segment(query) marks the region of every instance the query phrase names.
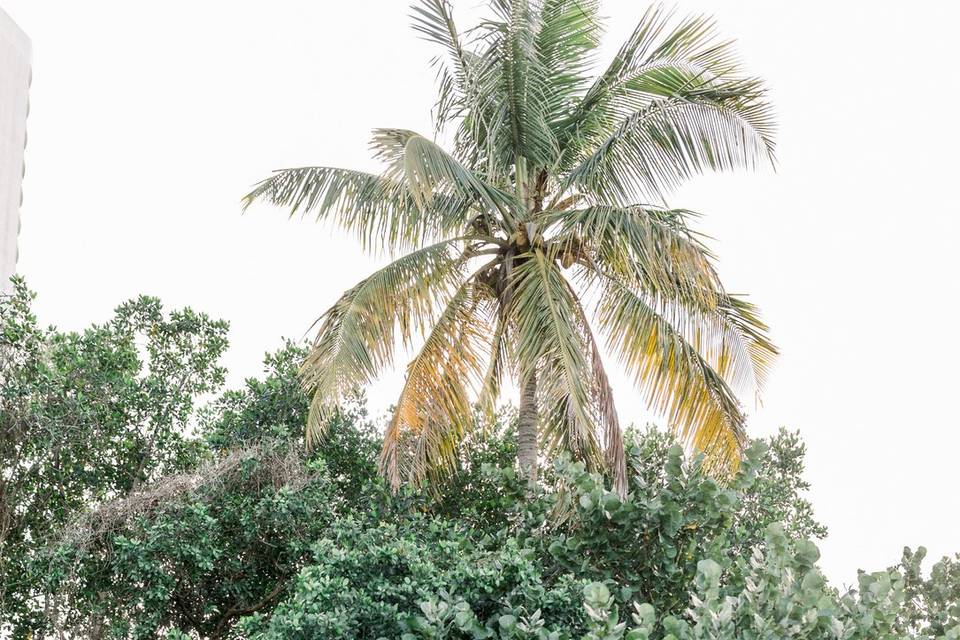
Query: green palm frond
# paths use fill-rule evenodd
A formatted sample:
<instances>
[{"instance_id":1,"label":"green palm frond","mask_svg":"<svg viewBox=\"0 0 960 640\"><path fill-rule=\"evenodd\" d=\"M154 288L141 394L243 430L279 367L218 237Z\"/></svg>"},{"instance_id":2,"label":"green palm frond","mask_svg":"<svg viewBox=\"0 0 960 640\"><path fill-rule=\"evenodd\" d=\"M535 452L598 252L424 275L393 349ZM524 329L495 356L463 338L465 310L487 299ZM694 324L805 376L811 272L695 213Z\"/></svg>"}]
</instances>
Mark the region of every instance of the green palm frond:
<instances>
[{"instance_id":1,"label":"green palm frond","mask_svg":"<svg viewBox=\"0 0 960 640\"><path fill-rule=\"evenodd\" d=\"M435 109L436 127L439 132L452 122L458 122L455 138L456 156L483 175L492 185L509 186L511 167L514 161L515 121L507 104L505 92L504 61L506 48L503 44L504 22L488 21L473 31L470 41L464 42L455 25L450 4L447 0L424 0L413 7L413 27L426 39L443 47L448 55L433 60L439 71L439 93ZM500 16L511 14L510 7L500 6Z\"/></svg>"},{"instance_id":2,"label":"green palm frond","mask_svg":"<svg viewBox=\"0 0 960 640\"><path fill-rule=\"evenodd\" d=\"M474 113L473 124L468 128L474 132L473 141L485 137L479 132L493 128L485 119L491 109L489 94L485 89L490 83L492 74L489 64L481 64L481 60L462 39L454 20L452 8L448 0L424 0L419 4L412 7L413 28L427 40L439 45L446 50L447 55L433 60L439 70L437 103L434 111L435 125L438 133L451 121L469 113ZM486 174L489 178L496 173L488 166ZM479 150L471 148L471 155Z\"/></svg>"},{"instance_id":3,"label":"green palm frond","mask_svg":"<svg viewBox=\"0 0 960 640\"><path fill-rule=\"evenodd\" d=\"M710 104L740 111L762 138L770 158L773 152L773 122L770 107L763 101L764 89L760 81L744 75L731 42L720 40L713 19L703 16L692 16L673 24L673 12L654 6L643 17L608 67L593 83L569 118L562 139L565 150L564 171L578 152L585 153L597 147L616 132L617 126L630 116L649 108L654 100L680 100L702 104Z\"/></svg>"},{"instance_id":4,"label":"green palm frond","mask_svg":"<svg viewBox=\"0 0 960 640\"><path fill-rule=\"evenodd\" d=\"M556 228L559 241L566 239L579 243L584 253L606 270L637 284L647 292L663 298L699 301L706 306L713 306L721 284L712 264L713 257L697 235L688 227L687 219L694 214L690 211L637 205L623 207L599 205L584 209L545 214L545 225Z\"/></svg>"},{"instance_id":5,"label":"green palm frond","mask_svg":"<svg viewBox=\"0 0 960 640\"><path fill-rule=\"evenodd\" d=\"M564 446L600 465L602 460L596 438L597 421L594 409L595 388L590 345L585 342L583 328L580 324L579 305L555 261L555 256L548 256L539 248L525 256L513 273L512 284L514 291L511 313L517 328L516 347L520 380L536 375L538 380L538 397L547 411L541 426L550 448Z\"/></svg>"},{"instance_id":6,"label":"green palm frond","mask_svg":"<svg viewBox=\"0 0 960 640\"><path fill-rule=\"evenodd\" d=\"M533 167L549 164L559 151L559 146L549 126L549 109L550 89L548 81L548 72L537 55L537 35L540 30L541 18L534 3L526 0L513 0L507 7L505 3L498 23L490 22L487 26L495 26L495 35L491 43L491 51L496 53L500 61L501 87L507 109L515 155L521 161L514 164L517 172L524 172ZM521 184L526 177L521 173L516 181Z\"/></svg>"},{"instance_id":7,"label":"green palm frond","mask_svg":"<svg viewBox=\"0 0 960 640\"><path fill-rule=\"evenodd\" d=\"M471 70L470 55L459 33L453 17L453 12L449 0L423 0L419 4L415 4L411 7L414 30L420 33L426 40L439 45L447 50L448 57L454 73L463 91L467 93L470 80Z\"/></svg>"},{"instance_id":8,"label":"green palm frond","mask_svg":"<svg viewBox=\"0 0 960 640\"><path fill-rule=\"evenodd\" d=\"M393 363L397 336L409 344L415 335L426 332L434 317L436 308L445 302L462 278L463 259L456 250L459 240L450 240L426 247L406 255L374 273L349 290L317 321L320 325L311 350L301 368L303 386L313 394L307 429L308 442L321 437L331 410L335 409L346 393L373 380L380 371Z\"/></svg>"},{"instance_id":9,"label":"green palm frond","mask_svg":"<svg viewBox=\"0 0 960 640\"><path fill-rule=\"evenodd\" d=\"M540 9L540 23L535 42L536 54L546 80L547 120L556 137L558 133L558 127L566 118L589 84L588 72L600 42L602 28L598 14L599 6L597 0L545 0Z\"/></svg>"},{"instance_id":10,"label":"green palm frond","mask_svg":"<svg viewBox=\"0 0 960 640\"><path fill-rule=\"evenodd\" d=\"M373 249L404 247L417 247L431 240L437 240L461 232L475 203L475 198L444 194L433 198L428 206L421 208L403 182L364 172L330 167L303 167L280 170L258 184L244 199L244 209L258 200L289 209L291 216L313 214L318 221L331 220L337 225L356 234L366 248Z\"/></svg>"},{"instance_id":11,"label":"green palm frond","mask_svg":"<svg viewBox=\"0 0 960 640\"><path fill-rule=\"evenodd\" d=\"M755 121L765 122L766 118L758 105L738 105L734 101L714 102L672 98L652 100L646 107L623 120L603 142L572 169L563 181L563 191L571 188L596 194L600 199L615 203L638 201L662 201L665 195L690 177L705 170L730 170L738 168L754 168L761 162L771 158L764 133L755 126Z\"/></svg>"},{"instance_id":12,"label":"green palm frond","mask_svg":"<svg viewBox=\"0 0 960 640\"><path fill-rule=\"evenodd\" d=\"M645 13L628 39L621 47L605 71L595 78L570 120L577 129L589 129L588 122L598 122L597 116L606 116L605 107L614 99L629 94L630 85L643 78L647 72L675 67L680 70L694 71L693 76L709 71L711 76L725 76L737 68L730 43L717 43L716 31L712 20L703 16L688 17L671 29L673 12L655 5Z\"/></svg>"},{"instance_id":13,"label":"green palm frond","mask_svg":"<svg viewBox=\"0 0 960 640\"><path fill-rule=\"evenodd\" d=\"M550 164L558 155L559 147L549 124L552 92L550 71L538 53L538 38L543 22L540 3L523 0L509 2L491 2L495 16L482 22L475 31L474 41L479 51L469 59L471 85L463 86L446 78L441 84L445 115L460 119L456 135L458 155L484 171L493 181L511 181L519 185L534 167ZM509 177L516 171L522 172L516 180ZM443 88L456 87L453 95Z\"/></svg>"},{"instance_id":14,"label":"green palm frond","mask_svg":"<svg viewBox=\"0 0 960 640\"><path fill-rule=\"evenodd\" d=\"M412 131L397 129L376 129L371 145L377 157L388 163L387 176L402 182L419 208L429 210L436 194L447 194L457 200L477 202L487 214L499 213L504 219L515 221L517 203L511 196L484 182L481 178L450 155L434 142Z\"/></svg>"}]
</instances>

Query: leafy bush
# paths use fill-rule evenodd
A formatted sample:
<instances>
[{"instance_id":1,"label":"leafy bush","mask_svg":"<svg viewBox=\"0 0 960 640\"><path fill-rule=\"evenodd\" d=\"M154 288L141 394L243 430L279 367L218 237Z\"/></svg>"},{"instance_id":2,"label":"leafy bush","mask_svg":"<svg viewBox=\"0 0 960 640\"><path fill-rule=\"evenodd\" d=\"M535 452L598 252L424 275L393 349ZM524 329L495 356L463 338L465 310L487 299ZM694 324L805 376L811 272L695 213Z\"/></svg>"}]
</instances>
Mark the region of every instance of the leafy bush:
<instances>
[{"instance_id":1,"label":"leafy bush","mask_svg":"<svg viewBox=\"0 0 960 640\"><path fill-rule=\"evenodd\" d=\"M545 610L569 624L577 624L578 584L568 576L547 586L535 553L515 537L483 538L457 522L429 516L413 515L397 523L372 523L348 518L338 522L314 545L312 563L299 574L291 596L268 618L256 617L245 622L245 629L254 638L365 638L392 637L404 632L426 632L434 623L419 616L423 608L449 602L470 604L472 626L493 616L503 617L505 602L511 610ZM574 612L574 620L565 620L569 612Z\"/></svg>"},{"instance_id":2,"label":"leafy bush","mask_svg":"<svg viewBox=\"0 0 960 640\"><path fill-rule=\"evenodd\" d=\"M759 442L751 449L738 477L729 486L721 488L674 446L666 448L666 464L658 470L643 454L663 444L663 436L652 432L638 435L630 453L636 479L626 500L604 487L601 477L566 459L557 462L555 490L515 505L515 523L494 533L435 515L408 514L394 522L339 522L314 548L312 561L299 575L288 598L269 615L261 613L242 622L243 633L260 640L287 638L474 638L728 640L751 638L895 639L904 638L955 640L960 632L957 563L942 561L927 582L919 576L917 555L907 554L904 566L858 577L858 588L842 593L829 586L816 566L819 554L813 542L793 536L780 522L756 523L761 541L746 554L733 554L729 541L744 533L743 518L765 488L758 475L770 461L768 450L796 440L789 434L780 434L769 448ZM496 485L498 475L487 469L487 481ZM512 482L510 473L499 481Z\"/></svg>"}]
</instances>

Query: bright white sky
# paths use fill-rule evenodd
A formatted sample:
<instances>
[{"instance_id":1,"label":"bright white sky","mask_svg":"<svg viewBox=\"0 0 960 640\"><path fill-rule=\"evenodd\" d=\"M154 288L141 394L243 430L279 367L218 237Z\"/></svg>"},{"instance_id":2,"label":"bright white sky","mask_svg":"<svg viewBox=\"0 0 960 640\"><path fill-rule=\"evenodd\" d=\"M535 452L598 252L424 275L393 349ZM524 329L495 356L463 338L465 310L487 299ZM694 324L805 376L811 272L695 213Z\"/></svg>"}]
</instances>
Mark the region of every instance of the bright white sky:
<instances>
[{"instance_id":1,"label":"bright white sky","mask_svg":"<svg viewBox=\"0 0 960 640\"><path fill-rule=\"evenodd\" d=\"M711 12L726 35L737 39L749 70L768 79L780 117L778 171L700 177L676 194L671 203L706 213L700 228L712 237L729 290L749 293L762 307L783 352L759 409L752 409L751 434L767 435L782 425L800 429L808 445L808 473L817 514L830 528L821 563L835 584L853 583L856 568L879 569L897 561L902 545L927 545L935 556L960 551L958 363L960 345L950 332L960 312L956 241L959 230L956 150L959 146L956 26L960 8L949 2L801 2L678 0L680 12ZM429 132L434 78L426 63L435 51L410 31L406 1L309 2L302 0L191 2L0 0L34 42L34 63L19 268L37 292L40 320L73 330L106 318L119 302L142 293L160 296L169 307L187 305L230 320L232 346L227 358L234 383L259 372L262 353L279 345L281 336L300 338L315 317L375 264L343 235L262 207L240 216L239 201L250 185L276 168L312 163L373 169L366 147L371 127L394 126ZM609 56L632 28L645 3L607 0ZM623 421L646 421L642 403L618 375L618 399ZM395 372L369 391L374 410L382 411L395 399L401 379ZM457 2L463 24L476 12L479 0Z\"/></svg>"}]
</instances>

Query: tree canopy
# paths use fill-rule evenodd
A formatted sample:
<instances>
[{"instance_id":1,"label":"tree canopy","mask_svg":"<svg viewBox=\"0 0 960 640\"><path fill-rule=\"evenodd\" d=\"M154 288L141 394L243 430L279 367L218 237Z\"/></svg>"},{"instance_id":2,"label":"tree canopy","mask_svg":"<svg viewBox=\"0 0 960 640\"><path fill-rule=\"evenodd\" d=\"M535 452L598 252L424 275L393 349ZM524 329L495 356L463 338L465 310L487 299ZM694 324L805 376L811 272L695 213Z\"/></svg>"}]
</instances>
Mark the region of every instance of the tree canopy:
<instances>
[{"instance_id":1,"label":"tree canopy","mask_svg":"<svg viewBox=\"0 0 960 640\"><path fill-rule=\"evenodd\" d=\"M838 590L823 580L813 541L827 533L804 496L803 443L790 431L749 444L738 472L726 483L719 482L668 433L650 429L625 429L628 488L623 496L603 476L565 454L544 464L534 495L516 464L517 416L513 409L498 413L490 423L482 410L450 473L433 484L394 492L378 472L381 429L366 414L362 395L346 399L322 445L307 450L301 432L311 403L297 372L306 349L290 342L265 358L264 374L233 390L221 390L225 324L189 310L165 312L158 301L146 297L119 306L113 319L78 333L41 328L30 309L31 295L20 282L14 295L0 298L3 374L4 536L0 541L0 632L19 638L421 638L732 640L746 638L956 640L960 627L960 558L944 558L928 572L920 570L925 551L906 550L899 566L858 576L853 587Z\"/></svg>"}]
</instances>

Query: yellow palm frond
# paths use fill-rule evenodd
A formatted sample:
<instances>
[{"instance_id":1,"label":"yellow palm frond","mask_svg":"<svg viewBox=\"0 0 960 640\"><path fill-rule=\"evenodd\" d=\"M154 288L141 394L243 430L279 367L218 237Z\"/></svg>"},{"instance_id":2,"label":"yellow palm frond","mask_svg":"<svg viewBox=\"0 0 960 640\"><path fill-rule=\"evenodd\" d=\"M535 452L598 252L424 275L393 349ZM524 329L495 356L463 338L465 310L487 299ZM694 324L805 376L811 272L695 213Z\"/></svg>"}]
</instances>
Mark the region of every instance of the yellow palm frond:
<instances>
[{"instance_id":1,"label":"yellow palm frond","mask_svg":"<svg viewBox=\"0 0 960 640\"><path fill-rule=\"evenodd\" d=\"M638 388L644 391L649 407L667 417L672 428L690 445L706 454L708 466L721 470L734 470L738 465L742 448L746 441L744 426L745 417L733 392L724 380L671 323L626 285L606 275L597 281L602 291L598 306L598 322L607 339L609 349L617 355L622 365L633 375Z\"/></svg>"},{"instance_id":2,"label":"yellow palm frond","mask_svg":"<svg viewBox=\"0 0 960 640\"><path fill-rule=\"evenodd\" d=\"M474 422L470 399L480 384L485 356L489 349L486 315L483 311L486 295L482 287L468 280L453 296L436 322L418 354L408 367L405 383L384 438L380 461L381 471L395 490L403 480L420 481L429 474L452 470L455 464L456 447ZM408 445L406 450L401 450L404 442Z\"/></svg>"},{"instance_id":3,"label":"yellow palm frond","mask_svg":"<svg viewBox=\"0 0 960 640\"><path fill-rule=\"evenodd\" d=\"M425 333L439 308L452 294L461 281L463 260L456 250L459 240L449 240L412 252L379 270L349 290L318 320L320 326L311 350L301 368L303 386L313 394L307 427L307 440L311 443L322 434L331 410L336 408L344 394L372 380L382 368L393 363L397 336L409 344L414 335Z\"/></svg>"},{"instance_id":4,"label":"yellow palm frond","mask_svg":"<svg viewBox=\"0 0 960 640\"><path fill-rule=\"evenodd\" d=\"M666 318L719 374L741 394L760 393L777 352L755 307L741 299L725 292L712 263L712 256L685 222L692 212L636 205L629 207L598 206L557 216L560 237L586 238L584 262L592 263L582 274L589 284L596 270L605 273L643 293L657 313Z\"/></svg>"}]
</instances>

